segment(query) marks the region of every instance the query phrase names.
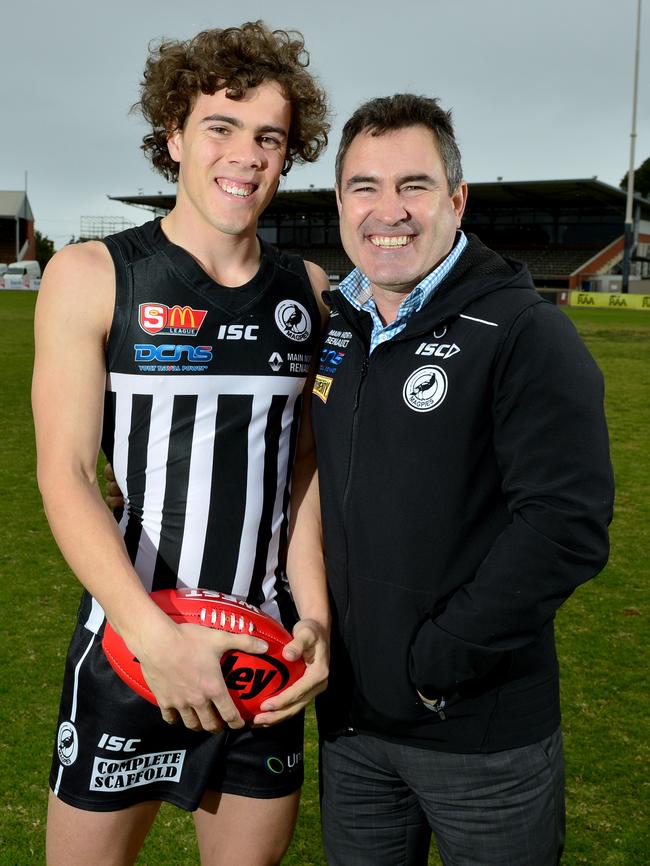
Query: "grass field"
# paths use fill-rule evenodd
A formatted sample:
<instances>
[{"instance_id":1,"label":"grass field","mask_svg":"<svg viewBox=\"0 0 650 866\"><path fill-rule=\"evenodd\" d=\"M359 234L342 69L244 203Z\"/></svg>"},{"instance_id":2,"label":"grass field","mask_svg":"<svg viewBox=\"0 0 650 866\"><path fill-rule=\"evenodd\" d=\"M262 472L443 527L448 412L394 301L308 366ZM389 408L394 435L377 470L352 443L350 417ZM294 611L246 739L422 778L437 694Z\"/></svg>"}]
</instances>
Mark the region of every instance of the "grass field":
<instances>
[{"instance_id":1,"label":"grass field","mask_svg":"<svg viewBox=\"0 0 650 866\"><path fill-rule=\"evenodd\" d=\"M646 866L650 861L648 766L650 734L647 682L649 537L650 533L650 458L647 439L650 428L650 313L611 310L568 311L607 377L607 407L618 490L610 563L601 576L577 592L558 614L557 627L561 666L567 770L568 838L564 866ZM0 368L0 439L2 443L0 517L1 682L0 736L3 800L0 815L0 866L43 863L46 789L64 657L80 592L51 539L37 491L29 394L33 348L32 341L33 293L0 292L0 311L6 352ZM189 866L198 862L189 815L164 807L138 862L142 866ZM317 754L314 724L310 715L306 756L307 777L297 833L285 863L289 866L321 866L316 773Z\"/></svg>"}]
</instances>

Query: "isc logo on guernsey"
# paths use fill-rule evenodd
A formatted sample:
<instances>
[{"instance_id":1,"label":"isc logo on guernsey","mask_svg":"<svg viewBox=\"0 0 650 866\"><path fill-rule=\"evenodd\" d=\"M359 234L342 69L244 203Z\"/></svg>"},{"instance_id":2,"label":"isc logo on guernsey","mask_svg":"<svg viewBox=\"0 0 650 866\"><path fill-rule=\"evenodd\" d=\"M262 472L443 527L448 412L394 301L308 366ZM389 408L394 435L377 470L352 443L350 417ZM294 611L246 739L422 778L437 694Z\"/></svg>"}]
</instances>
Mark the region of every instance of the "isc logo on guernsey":
<instances>
[{"instance_id":1,"label":"isc logo on guernsey","mask_svg":"<svg viewBox=\"0 0 650 866\"><path fill-rule=\"evenodd\" d=\"M148 344L134 344L135 354L134 358L137 363L177 363L185 359L190 363L202 363L213 360L212 346L200 346L165 344L158 345Z\"/></svg>"},{"instance_id":2,"label":"isc logo on guernsey","mask_svg":"<svg viewBox=\"0 0 650 866\"><path fill-rule=\"evenodd\" d=\"M217 333L217 339L222 340L236 341L241 340L252 341L256 341L258 338L256 333L259 329L259 325L249 325L245 326L241 324L235 324L225 325L223 324L219 326Z\"/></svg>"}]
</instances>

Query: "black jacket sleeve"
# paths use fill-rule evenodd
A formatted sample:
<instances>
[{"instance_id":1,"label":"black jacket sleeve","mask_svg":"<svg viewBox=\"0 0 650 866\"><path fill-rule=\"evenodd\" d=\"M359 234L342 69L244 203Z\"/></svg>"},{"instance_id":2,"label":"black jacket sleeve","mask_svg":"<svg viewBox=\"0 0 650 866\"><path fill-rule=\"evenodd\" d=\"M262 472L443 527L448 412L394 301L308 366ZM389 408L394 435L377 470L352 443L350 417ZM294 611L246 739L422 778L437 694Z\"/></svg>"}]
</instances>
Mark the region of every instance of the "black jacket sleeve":
<instances>
[{"instance_id":1,"label":"black jacket sleeve","mask_svg":"<svg viewBox=\"0 0 650 866\"><path fill-rule=\"evenodd\" d=\"M443 611L420 626L411 649L411 676L418 690L428 698L450 693L487 674L511 650L534 642L557 609L576 587L597 574L606 564L608 553L608 526L612 515L613 481L603 403L603 377L568 318L550 304L540 303L526 309L512 325L496 360L493 381L493 413L494 447L502 478L502 487L511 520L496 540L471 581L456 590Z\"/></svg>"}]
</instances>

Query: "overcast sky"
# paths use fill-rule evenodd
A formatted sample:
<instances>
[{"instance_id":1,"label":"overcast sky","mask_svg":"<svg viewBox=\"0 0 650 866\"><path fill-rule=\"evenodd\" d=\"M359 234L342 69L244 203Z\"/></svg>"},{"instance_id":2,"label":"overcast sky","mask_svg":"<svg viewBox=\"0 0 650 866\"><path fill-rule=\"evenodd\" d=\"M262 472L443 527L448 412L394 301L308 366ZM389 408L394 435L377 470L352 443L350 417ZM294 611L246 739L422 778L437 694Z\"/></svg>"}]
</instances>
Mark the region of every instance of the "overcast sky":
<instances>
[{"instance_id":1,"label":"overcast sky","mask_svg":"<svg viewBox=\"0 0 650 866\"><path fill-rule=\"evenodd\" d=\"M355 0L342 0L209 3L205 0L90 0L22 0L5 4L1 15L0 66L0 189L23 189L27 171L28 193L38 229L61 246L80 231L80 216L120 216L139 224L150 217L146 211L112 202L106 196L154 193L172 188L152 170L138 148L145 128L128 110L135 101L149 41L164 37L186 39L205 28L230 26L261 17L271 26L302 30L317 74L330 95L334 121L329 148L317 165L294 168L284 183L286 189L332 186L334 157L341 126L359 103L373 96L409 91L440 97L445 108L452 108L468 182L591 177L617 185L628 166L637 0ZM642 25L636 165L650 155L650 3L646 0Z\"/></svg>"}]
</instances>

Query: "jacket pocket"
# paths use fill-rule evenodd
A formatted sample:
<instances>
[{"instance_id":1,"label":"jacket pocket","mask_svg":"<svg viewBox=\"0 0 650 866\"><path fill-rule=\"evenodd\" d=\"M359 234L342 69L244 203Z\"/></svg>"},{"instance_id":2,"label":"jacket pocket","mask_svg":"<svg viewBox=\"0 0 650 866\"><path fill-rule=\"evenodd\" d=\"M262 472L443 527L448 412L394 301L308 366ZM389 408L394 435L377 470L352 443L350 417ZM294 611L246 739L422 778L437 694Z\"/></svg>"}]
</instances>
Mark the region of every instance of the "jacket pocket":
<instances>
[{"instance_id":1,"label":"jacket pocket","mask_svg":"<svg viewBox=\"0 0 650 866\"><path fill-rule=\"evenodd\" d=\"M401 721L416 721L434 715L420 701L409 671L409 652L415 630L433 604L432 593L406 590L370 577L356 575L350 578L348 615L343 628L343 637L353 670L356 689L355 701L364 713Z\"/></svg>"}]
</instances>

